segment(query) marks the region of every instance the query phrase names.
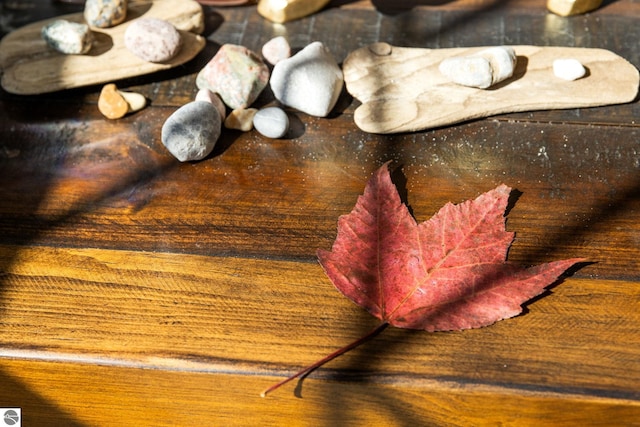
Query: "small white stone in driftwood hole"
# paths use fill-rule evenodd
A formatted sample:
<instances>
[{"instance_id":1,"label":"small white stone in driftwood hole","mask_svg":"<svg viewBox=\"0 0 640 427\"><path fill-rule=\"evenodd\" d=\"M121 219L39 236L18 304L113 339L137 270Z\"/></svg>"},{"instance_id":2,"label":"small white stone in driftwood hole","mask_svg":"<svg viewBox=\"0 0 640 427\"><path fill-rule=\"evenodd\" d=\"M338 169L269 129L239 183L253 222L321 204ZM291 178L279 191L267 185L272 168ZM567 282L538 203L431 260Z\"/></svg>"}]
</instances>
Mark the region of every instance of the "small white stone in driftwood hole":
<instances>
[{"instance_id":1,"label":"small white stone in driftwood hole","mask_svg":"<svg viewBox=\"0 0 640 427\"><path fill-rule=\"evenodd\" d=\"M556 59L553 63L553 71L555 75L560 78L565 80L570 81L576 80L586 75L586 69L579 60L573 59Z\"/></svg>"},{"instance_id":2,"label":"small white stone in driftwood hole","mask_svg":"<svg viewBox=\"0 0 640 427\"><path fill-rule=\"evenodd\" d=\"M448 58L442 61L439 66L440 72L451 79L454 82L461 85L485 89L511 77L515 70L517 59L514 49L508 46L502 46L500 47L492 47L472 55L461 57Z\"/></svg>"}]
</instances>

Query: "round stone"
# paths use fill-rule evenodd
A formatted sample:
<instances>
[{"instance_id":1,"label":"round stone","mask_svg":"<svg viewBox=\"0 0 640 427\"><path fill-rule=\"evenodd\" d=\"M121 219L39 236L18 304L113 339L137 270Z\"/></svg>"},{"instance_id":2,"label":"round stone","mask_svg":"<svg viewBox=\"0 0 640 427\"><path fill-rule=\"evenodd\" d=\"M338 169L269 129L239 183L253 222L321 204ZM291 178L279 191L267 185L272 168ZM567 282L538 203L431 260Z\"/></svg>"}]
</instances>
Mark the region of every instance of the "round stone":
<instances>
[{"instance_id":1,"label":"round stone","mask_svg":"<svg viewBox=\"0 0 640 427\"><path fill-rule=\"evenodd\" d=\"M258 111L253 118L253 125L258 132L264 136L270 138L274 138L274 139L283 137L289 129L289 120L287 114L281 108L275 107L269 107Z\"/></svg>"},{"instance_id":2,"label":"round stone","mask_svg":"<svg viewBox=\"0 0 640 427\"><path fill-rule=\"evenodd\" d=\"M131 23L127 28L124 35L124 43L128 50L141 59L150 62L158 63L167 61L176 56L180 49L181 45L181 36L177 29L170 23L161 19L151 18L140 18Z\"/></svg>"},{"instance_id":3,"label":"round stone","mask_svg":"<svg viewBox=\"0 0 640 427\"><path fill-rule=\"evenodd\" d=\"M172 155L182 162L201 160L211 153L221 133L221 121L219 113L213 104L203 101L193 101L179 108L166 120L162 127L161 136L162 143Z\"/></svg>"}]
</instances>

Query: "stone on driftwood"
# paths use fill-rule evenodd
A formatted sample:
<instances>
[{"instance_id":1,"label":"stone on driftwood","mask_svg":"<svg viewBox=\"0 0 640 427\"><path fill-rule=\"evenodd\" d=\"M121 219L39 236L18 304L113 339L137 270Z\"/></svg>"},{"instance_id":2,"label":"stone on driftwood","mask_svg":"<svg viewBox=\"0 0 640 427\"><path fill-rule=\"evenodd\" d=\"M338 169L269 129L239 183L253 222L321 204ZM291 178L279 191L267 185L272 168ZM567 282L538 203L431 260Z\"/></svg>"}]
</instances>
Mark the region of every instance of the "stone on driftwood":
<instances>
[{"instance_id":1,"label":"stone on driftwood","mask_svg":"<svg viewBox=\"0 0 640 427\"><path fill-rule=\"evenodd\" d=\"M72 22L62 19L58 19L53 22L48 24L43 27L41 33L42 37L49 46L62 53L67 54L84 54L90 51L93 41L93 35L88 25L80 23Z\"/></svg>"},{"instance_id":2,"label":"stone on driftwood","mask_svg":"<svg viewBox=\"0 0 640 427\"><path fill-rule=\"evenodd\" d=\"M159 63L168 61L177 55L182 44L181 35L173 25L167 21L155 18L141 18L132 22L127 28L124 35L124 43L127 49L139 58L145 61Z\"/></svg>"},{"instance_id":3,"label":"stone on driftwood","mask_svg":"<svg viewBox=\"0 0 640 427\"><path fill-rule=\"evenodd\" d=\"M121 23L126 19L127 14L128 0L87 0L85 4L84 15L85 20L90 26L102 28L107 28L115 26Z\"/></svg>"},{"instance_id":4,"label":"stone on driftwood","mask_svg":"<svg viewBox=\"0 0 640 427\"><path fill-rule=\"evenodd\" d=\"M569 59L555 59L552 65L554 74L558 77L565 80L570 81L576 80L585 76L586 70L584 66L576 59L571 58Z\"/></svg>"},{"instance_id":5,"label":"stone on driftwood","mask_svg":"<svg viewBox=\"0 0 640 427\"><path fill-rule=\"evenodd\" d=\"M516 66L517 58L514 49L508 46L502 46L490 48L469 56L447 58L441 62L439 67L439 71L456 83L465 86L485 89L507 79L512 76Z\"/></svg>"}]
</instances>

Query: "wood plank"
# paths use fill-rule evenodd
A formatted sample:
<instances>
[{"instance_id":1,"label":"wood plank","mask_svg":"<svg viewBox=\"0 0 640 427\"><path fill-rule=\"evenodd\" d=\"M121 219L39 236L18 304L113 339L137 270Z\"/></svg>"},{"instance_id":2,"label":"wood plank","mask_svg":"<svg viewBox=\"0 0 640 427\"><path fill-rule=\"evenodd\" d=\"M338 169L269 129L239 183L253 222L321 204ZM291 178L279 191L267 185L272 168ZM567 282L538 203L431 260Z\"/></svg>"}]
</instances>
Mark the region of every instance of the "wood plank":
<instances>
[{"instance_id":1,"label":"wood plank","mask_svg":"<svg viewBox=\"0 0 640 427\"><path fill-rule=\"evenodd\" d=\"M13 184L0 187L0 225L5 243L95 247L123 249L314 260L317 248L329 248L335 237L337 218L352 208L371 172L386 160L393 160L393 168L401 167L397 176L418 221L427 219L448 201L458 203L504 183L523 193L509 217L508 228L518 233L510 257L516 262L532 264L557 258L585 257L597 263L578 273L606 278L640 278L640 247L635 238L640 232L637 164L640 160L637 148L638 129L630 127L567 125L560 127L512 120L482 121L425 133L389 137L369 135L356 129L346 116L339 119L300 118L306 128L293 140L265 141L253 133L227 132L209 160L194 164L180 164L168 154L159 141L160 126L173 109L157 107L117 122L105 121L93 106L79 106L84 122L72 121L78 107L73 105L53 111L27 103L23 110L13 107L13 118L1 120L0 135L7 153L16 152L17 156L0 158L0 180ZM45 123L24 124L30 114L49 119ZM54 144L41 144L42 140L58 141Z\"/></svg>"},{"instance_id":2,"label":"wood plank","mask_svg":"<svg viewBox=\"0 0 640 427\"><path fill-rule=\"evenodd\" d=\"M352 382L329 380L307 380L302 387L301 398L293 398L284 392L262 399L253 390L264 388L275 378L254 376L233 372L205 372L178 370L138 369L124 366L107 366L0 359L0 380L12 388L0 388L0 400L8 405L22 406L23 419L31 425L49 425L53 420L70 427L88 425L105 426L127 424L141 426L208 425L242 426L251 425L271 426L368 425L405 426L409 424L463 426L473 425L540 426L601 426L600 420L614 421L620 425L634 425L640 414L640 406L618 399L596 398L585 399L581 396L544 393L516 393L509 389L437 382L417 386L411 382L405 384L397 382L383 383L368 379Z\"/></svg>"},{"instance_id":3,"label":"wood plank","mask_svg":"<svg viewBox=\"0 0 640 427\"><path fill-rule=\"evenodd\" d=\"M376 320L338 293L323 274L318 264L282 261L109 250L1 246L3 315L0 319L0 355L29 357L29 351L74 354L79 360L95 358L120 359L146 367L179 369L193 363L212 369L284 375L318 359L353 340L376 325ZM393 378L406 377L417 383L423 380L467 382L518 389L638 400L640 337L636 332L640 326L639 296L635 282L569 278L553 289L551 294L529 305L525 315L481 329L461 332L431 334L390 328L373 341L335 361L318 372L322 378L351 373Z\"/></svg>"}]
</instances>

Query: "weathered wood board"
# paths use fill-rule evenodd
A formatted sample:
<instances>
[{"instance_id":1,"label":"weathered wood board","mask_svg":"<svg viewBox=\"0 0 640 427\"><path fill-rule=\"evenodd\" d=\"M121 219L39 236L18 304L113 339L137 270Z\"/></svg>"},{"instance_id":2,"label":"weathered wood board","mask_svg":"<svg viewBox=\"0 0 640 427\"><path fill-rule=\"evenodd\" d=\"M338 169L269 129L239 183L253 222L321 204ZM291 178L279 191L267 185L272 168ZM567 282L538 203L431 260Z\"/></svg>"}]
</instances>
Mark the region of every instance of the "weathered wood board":
<instances>
[{"instance_id":1,"label":"weathered wood board","mask_svg":"<svg viewBox=\"0 0 640 427\"><path fill-rule=\"evenodd\" d=\"M621 57L605 49L557 47L514 46L518 60L514 76L486 90L462 86L452 82L438 70L438 66L444 58L470 55L487 47L432 49L394 47L384 43L377 43L354 51L344 60L343 69L347 91L363 103L355 110L354 119L357 126L365 132L385 134L416 131L449 125L473 119L504 113L552 109L561 109L619 104L633 101L638 94L639 78L638 69ZM587 75L574 81L565 81L555 76L552 68L553 60L562 58L576 58L586 67Z\"/></svg>"},{"instance_id":2,"label":"weathered wood board","mask_svg":"<svg viewBox=\"0 0 640 427\"><path fill-rule=\"evenodd\" d=\"M201 6L194 0L132 1L128 7L127 20L123 23L111 28L92 28L95 38L94 45L87 55L68 55L62 54L49 47L42 38L40 33L43 26L57 19L64 19L74 22L84 22L83 13L66 15L30 24L10 33L0 41L0 67L3 72L1 83L3 88L11 93L28 95L54 92L60 90L104 83L147 74L181 65L192 59L204 48L206 41L200 34L204 28L204 18ZM162 19L172 23L181 32L183 43L180 53L168 62L162 63L152 63L139 59L124 46L124 32L131 21L141 17Z\"/></svg>"}]
</instances>

